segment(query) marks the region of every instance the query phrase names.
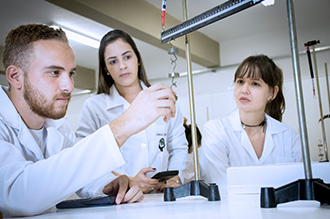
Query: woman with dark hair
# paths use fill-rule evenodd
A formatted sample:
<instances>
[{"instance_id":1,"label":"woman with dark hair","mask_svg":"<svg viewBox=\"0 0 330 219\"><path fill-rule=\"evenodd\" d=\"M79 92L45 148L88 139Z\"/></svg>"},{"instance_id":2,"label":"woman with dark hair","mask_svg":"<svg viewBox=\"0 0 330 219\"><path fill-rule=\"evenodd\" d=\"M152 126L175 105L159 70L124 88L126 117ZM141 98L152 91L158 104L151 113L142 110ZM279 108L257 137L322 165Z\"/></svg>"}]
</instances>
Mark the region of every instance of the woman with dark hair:
<instances>
[{"instance_id":1,"label":"woman with dark hair","mask_svg":"<svg viewBox=\"0 0 330 219\"><path fill-rule=\"evenodd\" d=\"M99 53L99 78L97 94L86 101L83 107L76 135L78 139L86 137L102 126L114 120L126 111L132 102L142 90L151 88L147 78L141 56L131 36L122 30L112 30L103 37L100 44ZM165 186L170 187L175 187L179 185L184 169L186 168L187 156L186 150L187 146L183 124L183 118L177 104L175 117L166 122L161 118L144 130L130 137L120 149L126 162L123 166L113 171L113 177L120 175L127 175L140 186L144 193L149 193L153 191L162 191ZM179 170L179 175L168 180L164 183L150 177L156 171L165 171L167 170Z\"/></svg>"},{"instance_id":2,"label":"woman with dark hair","mask_svg":"<svg viewBox=\"0 0 330 219\"><path fill-rule=\"evenodd\" d=\"M184 118L184 124L183 124L185 128L185 133L188 144L188 150L187 167L185 171L184 172L184 182L185 184L191 182L189 181L195 180L195 175L194 158L193 153L192 132L190 123L188 126L187 121L187 120L188 119ZM196 131L197 143L198 149L201 145L201 142L202 138L201 133L197 125L196 126Z\"/></svg>"},{"instance_id":3,"label":"woman with dark hair","mask_svg":"<svg viewBox=\"0 0 330 219\"><path fill-rule=\"evenodd\" d=\"M131 55L135 56L137 63L132 63L137 69L137 73L138 77L133 79L137 80L141 80L147 87L150 87L150 83L149 83L141 56L137 47L130 35L125 32L121 30L114 30L107 33L102 39L100 45L98 57L99 57L99 77L97 94L105 93L110 95L110 89L113 84L115 84L115 80L110 74L108 67L112 66L116 60L112 60L111 64L107 62L105 55L107 48L109 51L108 44L113 43L118 40L128 45L125 46L130 47ZM128 60L130 56L123 57Z\"/></svg>"},{"instance_id":4,"label":"woman with dark hair","mask_svg":"<svg viewBox=\"0 0 330 219\"><path fill-rule=\"evenodd\" d=\"M249 56L241 63L236 71L234 78L234 95L237 109L228 116L221 119L212 120L206 123L203 130L203 137L202 146L200 150L200 161L201 177L207 182L212 182L222 185L226 185L226 171L228 167L249 166L293 162L300 162L302 159L300 137L294 130L281 122L285 107L285 100L282 92L283 82L283 76L282 71L271 59L264 55Z\"/></svg>"}]
</instances>

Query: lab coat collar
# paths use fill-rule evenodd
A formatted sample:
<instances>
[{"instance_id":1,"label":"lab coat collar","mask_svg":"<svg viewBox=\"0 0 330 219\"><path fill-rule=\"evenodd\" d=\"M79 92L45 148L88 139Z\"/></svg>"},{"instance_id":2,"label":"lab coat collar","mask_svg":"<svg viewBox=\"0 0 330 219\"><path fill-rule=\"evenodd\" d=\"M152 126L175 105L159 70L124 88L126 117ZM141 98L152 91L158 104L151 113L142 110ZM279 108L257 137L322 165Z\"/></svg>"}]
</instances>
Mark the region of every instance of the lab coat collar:
<instances>
[{"instance_id":1,"label":"lab coat collar","mask_svg":"<svg viewBox=\"0 0 330 219\"><path fill-rule=\"evenodd\" d=\"M250 140L241 123L239 112L240 112L239 109L237 109L229 115L228 118L232 126L233 130L236 134L236 135L240 140L240 142L243 147L247 152L255 161L257 163L259 162L258 158L254 150Z\"/></svg>"},{"instance_id":2,"label":"lab coat collar","mask_svg":"<svg viewBox=\"0 0 330 219\"><path fill-rule=\"evenodd\" d=\"M239 112L239 109L237 109L233 111L228 117L229 120L232 125L234 131L243 131L243 128L241 124Z\"/></svg>"},{"instance_id":3,"label":"lab coat collar","mask_svg":"<svg viewBox=\"0 0 330 219\"><path fill-rule=\"evenodd\" d=\"M22 144L27 148L34 153L37 159L43 159L43 155L38 144L34 141L30 141L33 137L28 128L17 111L14 105L10 99L7 94L8 90L8 87L0 86L0 103L1 101L0 110L0 118L7 126L11 127L17 131L18 138ZM56 129L64 123L65 119L54 120L52 119L46 119L44 126L49 132L49 129Z\"/></svg>"},{"instance_id":4,"label":"lab coat collar","mask_svg":"<svg viewBox=\"0 0 330 219\"><path fill-rule=\"evenodd\" d=\"M282 124L277 120L273 119L273 118L266 114L265 113L267 125L265 139L263 151L262 155L259 159L260 164L263 164L267 159L275 148L276 146L274 142L274 136L283 132L288 128Z\"/></svg>"},{"instance_id":5,"label":"lab coat collar","mask_svg":"<svg viewBox=\"0 0 330 219\"><path fill-rule=\"evenodd\" d=\"M288 127L284 126L278 121L266 114L265 115L267 125L264 145L265 145L263 152L260 158L258 159L256 155L250 140L249 139L247 134L244 130L243 126L241 124L239 113L239 109L237 109L227 117L229 118L229 119L234 131L236 132L240 132L241 139L241 143L243 146L254 159L260 164L262 164L267 158L271 153L274 150L275 146L273 139L273 135L275 135L284 132L287 128Z\"/></svg>"},{"instance_id":6,"label":"lab coat collar","mask_svg":"<svg viewBox=\"0 0 330 219\"><path fill-rule=\"evenodd\" d=\"M107 98L106 99L106 109L109 110L113 108L120 107L118 106L123 106L125 110L129 107L130 104L121 96L116 88L117 87L113 84L110 88L110 95L106 95L109 97ZM147 88L147 87L140 79L140 84L143 90Z\"/></svg>"},{"instance_id":7,"label":"lab coat collar","mask_svg":"<svg viewBox=\"0 0 330 219\"><path fill-rule=\"evenodd\" d=\"M14 105L10 99L8 95L8 87L2 86L1 85L0 94L0 119L6 124L16 129L20 129L20 128L22 121L22 120L16 109Z\"/></svg>"},{"instance_id":8,"label":"lab coat collar","mask_svg":"<svg viewBox=\"0 0 330 219\"><path fill-rule=\"evenodd\" d=\"M282 123L274 119L265 113L266 122L267 124L267 128L266 132L268 131L271 135L280 133L285 131L287 128L281 124ZM241 123L239 113L239 109L235 109L228 117L229 119L234 131L243 131L244 129Z\"/></svg>"}]
</instances>

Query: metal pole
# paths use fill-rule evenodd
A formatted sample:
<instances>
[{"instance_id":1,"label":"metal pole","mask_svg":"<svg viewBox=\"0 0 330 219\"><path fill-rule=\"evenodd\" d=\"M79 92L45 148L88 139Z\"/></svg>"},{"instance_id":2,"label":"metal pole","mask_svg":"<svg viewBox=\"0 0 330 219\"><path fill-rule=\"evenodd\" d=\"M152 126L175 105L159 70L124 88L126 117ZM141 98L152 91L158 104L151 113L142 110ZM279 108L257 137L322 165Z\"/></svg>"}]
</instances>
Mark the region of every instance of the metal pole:
<instances>
[{"instance_id":1,"label":"metal pole","mask_svg":"<svg viewBox=\"0 0 330 219\"><path fill-rule=\"evenodd\" d=\"M186 55L187 73L188 85L189 97L190 113L191 123L192 141L193 151L194 161L195 177L195 181L200 180L199 164L198 157L198 152L197 137L196 126L195 111L193 82L192 79L192 71L191 60L190 41L189 36L187 33L185 36ZM182 0L183 12L184 17L184 21L188 20L187 5L187 4L186 0Z\"/></svg>"},{"instance_id":2,"label":"metal pole","mask_svg":"<svg viewBox=\"0 0 330 219\"><path fill-rule=\"evenodd\" d=\"M308 143L307 131L305 118L305 114L303 97L301 79L299 59L299 55L298 50L296 46L297 44L296 31L295 18L293 4L293 0L287 0L287 7L289 26L291 45L292 60L293 64L294 76L296 92L297 107L298 113L300 131L300 135L302 146L303 159L305 174L305 179L312 179L312 174L310 156L309 148Z\"/></svg>"},{"instance_id":3,"label":"metal pole","mask_svg":"<svg viewBox=\"0 0 330 219\"><path fill-rule=\"evenodd\" d=\"M329 110L329 115L330 113L330 90L329 85L330 87L329 83L328 74L327 63L323 63L325 64L325 72L327 87L328 98Z\"/></svg>"},{"instance_id":4,"label":"metal pole","mask_svg":"<svg viewBox=\"0 0 330 219\"><path fill-rule=\"evenodd\" d=\"M323 117L323 110L321 96L319 81L317 65L316 61L315 46L312 46L313 52L314 70L315 71L316 85L318 96L319 108L321 120L321 127L323 139L323 143L325 155L325 161L329 161L328 157L327 148L327 143L325 129Z\"/></svg>"},{"instance_id":5,"label":"metal pole","mask_svg":"<svg viewBox=\"0 0 330 219\"><path fill-rule=\"evenodd\" d=\"M323 63L325 64L325 73L326 79L327 89L328 97L329 111L329 115L330 113L330 92L329 85L330 87L329 83L328 74L327 63ZM324 148L324 151L327 157L328 157L328 149L326 148ZM328 159L327 160L328 162Z\"/></svg>"}]
</instances>

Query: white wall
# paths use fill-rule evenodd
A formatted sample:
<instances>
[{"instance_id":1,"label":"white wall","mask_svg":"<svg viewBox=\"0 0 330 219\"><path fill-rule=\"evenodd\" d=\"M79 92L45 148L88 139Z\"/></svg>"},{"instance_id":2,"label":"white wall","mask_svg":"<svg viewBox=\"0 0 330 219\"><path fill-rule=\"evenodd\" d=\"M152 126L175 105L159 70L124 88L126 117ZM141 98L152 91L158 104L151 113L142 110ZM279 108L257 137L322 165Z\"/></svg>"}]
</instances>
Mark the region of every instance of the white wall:
<instances>
[{"instance_id":1,"label":"white wall","mask_svg":"<svg viewBox=\"0 0 330 219\"><path fill-rule=\"evenodd\" d=\"M70 102L67 112L66 116L67 120L71 127L74 132L78 127L78 123L82 107L85 100L86 100L93 95L91 94L85 94L81 95L73 95Z\"/></svg>"},{"instance_id":2,"label":"white wall","mask_svg":"<svg viewBox=\"0 0 330 219\"><path fill-rule=\"evenodd\" d=\"M237 65L221 68L215 72L193 75L196 113L196 119L198 127L202 128L205 122L210 119L224 117L234 109L235 105L233 95L233 78ZM303 97L305 108L309 147L311 152L312 160L319 161L319 150L317 146L322 137L321 125L318 121L320 117L318 97L313 98L312 90L312 86L306 55L304 54L300 56L300 63L302 79ZM293 75L291 56L286 58L274 59L277 65L282 68L284 75L284 94L286 102L286 110L283 117L283 123L287 124L299 132L299 128L294 79ZM329 108L325 76L324 63L327 62L330 66L330 51L317 52L318 71L319 73L321 94L323 107L323 114L329 114ZM177 93L179 98L178 103L184 116L190 121L189 101L187 80L186 77L175 78L178 86L173 88ZM81 108L83 103L90 95L73 96L68 111L68 120L74 130L76 129ZM324 119L327 137L326 137L330 145L330 119ZM171 85L171 80L167 78L163 80L151 81L151 83L161 82L167 85Z\"/></svg>"},{"instance_id":3,"label":"white wall","mask_svg":"<svg viewBox=\"0 0 330 219\"><path fill-rule=\"evenodd\" d=\"M0 85L8 86L8 81L7 83L6 75L4 74L0 74Z\"/></svg>"}]
</instances>

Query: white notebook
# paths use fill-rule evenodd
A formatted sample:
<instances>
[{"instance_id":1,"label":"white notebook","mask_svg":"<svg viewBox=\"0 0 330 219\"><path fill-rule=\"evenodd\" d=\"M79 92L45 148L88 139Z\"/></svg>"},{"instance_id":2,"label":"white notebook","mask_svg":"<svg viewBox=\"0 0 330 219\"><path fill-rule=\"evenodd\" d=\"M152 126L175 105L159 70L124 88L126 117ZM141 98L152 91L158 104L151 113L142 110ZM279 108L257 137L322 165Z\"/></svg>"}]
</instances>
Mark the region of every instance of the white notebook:
<instances>
[{"instance_id":1,"label":"white notebook","mask_svg":"<svg viewBox=\"0 0 330 219\"><path fill-rule=\"evenodd\" d=\"M259 166L235 167L231 167L227 169L227 189L228 194L237 194L260 193L261 187L272 187L277 188L300 179L305 179L305 175L303 163L290 163L288 164L282 164ZM330 162L312 163L312 164L312 173L313 179L318 178L322 179L325 183L330 184Z\"/></svg>"}]
</instances>

